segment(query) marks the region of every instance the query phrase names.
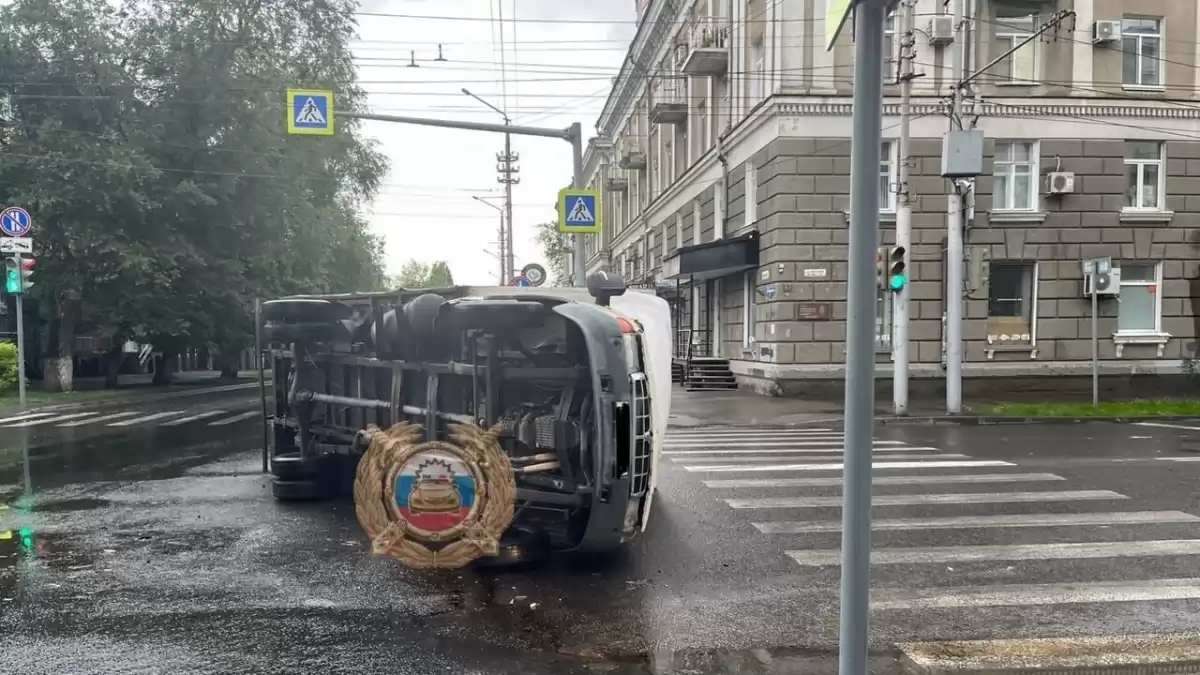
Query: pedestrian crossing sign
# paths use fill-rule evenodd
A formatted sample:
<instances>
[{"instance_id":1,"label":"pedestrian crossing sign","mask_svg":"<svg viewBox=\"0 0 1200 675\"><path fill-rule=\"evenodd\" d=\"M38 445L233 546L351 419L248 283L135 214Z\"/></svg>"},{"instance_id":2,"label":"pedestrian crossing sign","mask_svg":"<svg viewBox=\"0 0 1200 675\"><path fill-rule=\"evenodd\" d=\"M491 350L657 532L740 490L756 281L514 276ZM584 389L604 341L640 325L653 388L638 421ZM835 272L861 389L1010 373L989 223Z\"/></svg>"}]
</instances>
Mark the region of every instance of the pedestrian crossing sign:
<instances>
[{"instance_id":1,"label":"pedestrian crossing sign","mask_svg":"<svg viewBox=\"0 0 1200 675\"><path fill-rule=\"evenodd\" d=\"M287 90L287 108L288 112L287 127L288 133L294 135L334 135L334 93L328 90Z\"/></svg>"},{"instance_id":2,"label":"pedestrian crossing sign","mask_svg":"<svg viewBox=\"0 0 1200 675\"><path fill-rule=\"evenodd\" d=\"M558 202L559 217L558 222L558 231L562 233L595 233L600 231L602 221L600 193L596 190L569 188L559 191Z\"/></svg>"}]
</instances>

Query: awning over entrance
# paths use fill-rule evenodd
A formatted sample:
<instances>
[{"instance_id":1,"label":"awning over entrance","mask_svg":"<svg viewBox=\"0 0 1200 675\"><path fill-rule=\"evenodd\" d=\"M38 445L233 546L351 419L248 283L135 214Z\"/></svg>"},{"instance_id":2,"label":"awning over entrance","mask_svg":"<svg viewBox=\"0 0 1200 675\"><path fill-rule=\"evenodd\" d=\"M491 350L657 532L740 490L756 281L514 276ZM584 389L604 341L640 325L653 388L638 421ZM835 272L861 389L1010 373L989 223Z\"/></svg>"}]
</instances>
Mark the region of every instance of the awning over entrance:
<instances>
[{"instance_id":1,"label":"awning over entrance","mask_svg":"<svg viewBox=\"0 0 1200 675\"><path fill-rule=\"evenodd\" d=\"M699 281L723 277L757 267L759 263L758 232L751 232L744 235L681 248L663 261L662 275L663 279L692 279Z\"/></svg>"}]
</instances>

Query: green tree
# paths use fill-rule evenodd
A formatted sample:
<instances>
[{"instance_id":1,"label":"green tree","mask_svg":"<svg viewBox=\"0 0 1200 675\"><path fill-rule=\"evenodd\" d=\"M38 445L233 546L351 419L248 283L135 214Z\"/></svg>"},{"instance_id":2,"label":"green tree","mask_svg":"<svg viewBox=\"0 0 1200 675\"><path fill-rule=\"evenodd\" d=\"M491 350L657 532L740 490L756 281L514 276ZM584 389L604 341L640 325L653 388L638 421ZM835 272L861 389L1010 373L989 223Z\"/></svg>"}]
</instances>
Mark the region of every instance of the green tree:
<instances>
[{"instance_id":1,"label":"green tree","mask_svg":"<svg viewBox=\"0 0 1200 675\"><path fill-rule=\"evenodd\" d=\"M424 263L415 259L411 259L403 265L399 274L393 281L392 285L407 289L433 289L448 288L454 286L453 277L447 261L436 261L432 263Z\"/></svg>"},{"instance_id":2,"label":"green tree","mask_svg":"<svg viewBox=\"0 0 1200 675\"><path fill-rule=\"evenodd\" d=\"M570 244L566 236L558 232L556 223L548 222L536 225L535 240L540 248L545 259L550 284L557 286L569 286L573 283L571 271L567 269L567 259L570 252Z\"/></svg>"}]
</instances>

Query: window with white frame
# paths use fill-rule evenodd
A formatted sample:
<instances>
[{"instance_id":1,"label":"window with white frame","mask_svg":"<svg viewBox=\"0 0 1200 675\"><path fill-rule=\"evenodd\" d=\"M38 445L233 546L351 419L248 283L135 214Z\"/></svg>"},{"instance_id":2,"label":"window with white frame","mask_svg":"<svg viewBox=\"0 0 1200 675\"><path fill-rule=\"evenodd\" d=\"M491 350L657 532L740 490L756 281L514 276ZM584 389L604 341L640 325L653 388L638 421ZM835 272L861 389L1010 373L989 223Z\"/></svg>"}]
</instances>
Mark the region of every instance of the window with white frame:
<instances>
[{"instance_id":1,"label":"window with white frame","mask_svg":"<svg viewBox=\"0 0 1200 675\"><path fill-rule=\"evenodd\" d=\"M1120 266L1120 294L1118 307L1117 334L1148 335L1157 335L1161 333L1161 295L1159 288L1161 281L1161 264L1152 262L1122 262Z\"/></svg>"},{"instance_id":2,"label":"window with white frame","mask_svg":"<svg viewBox=\"0 0 1200 675\"><path fill-rule=\"evenodd\" d=\"M744 210L745 214L744 225L749 226L758 221L757 210L757 194L758 182L757 169L748 161L745 166L744 195Z\"/></svg>"},{"instance_id":3,"label":"window with white frame","mask_svg":"<svg viewBox=\"0 0 1200 675\"><path fill-rule=\"evenodd\" d=\"M896 143L889 141L883 141L881 148L880 183L879 206L881 212L894 212L896 207L896 195L893 189L896 181L897 166L895 157Z\"/></svg>"},{"instance_id":4,"label":"window with white frame","mask_svg":"<svg viewBox=\"0 0 1200 675\"><path fill-rule=\"evenodd\" d=\"M884 26L884 49L883 78L885 83L892 83L896 80L897 72L896 66L899 62L899 55L897 51L897 43L895 39L895 15L893 11L886 18Z\"/></svg>"},{"instance_id":5,"label":"window with white frame","mask_svg":"<svg viewBox=\"0 0 1200 675\"><path fill-rule=\"evenodd\" d=\"M1122 22L1123 84L1128 87L1162 88L1163 84L1162 71L1163 47L1163 39L1160 19L1125 17Z\"/></svg>"},{"instance_id":6,"label":"window with white frame","mask_svg":"<svg viewBox=\"0 0 1200 675\"><path fill-rule=\"evenodd\" d=\"M755 340L755 326L757 318L756 305L756 290L757 270L750 270L746 272L743 284L743 299L742 341L744 349L752 346Z\"/></svg>"},{"instance_id":7,"label":"window with white frame","mask_svg":"<svg viewBox=\"0 0 1200 675\"><path fill-rule=\"evenodd\" d=\"M1163 195L1165 186L1164 163L1164 143L1156 141L1127 141L1125 154L1126 184L1126 197L1125 204L1127 209L1142 210L1162 210L1164 203Z\"/></svg>"},{"instance_id":8,"label":"window with white frame","mask_svg":"<svg viewBox=\"0 0 1200 675\"><path fill-rule=\"evenodd\" d=\"M1001 59L994 68L992 72L997 75L997 83L1011 83L1026 84L1034 82L1038 79L1038 69L1037 58L1038 40L1032 40ZM1001 16L997 18L994 33L994 55L999 56L1014 49L1038 30L1038 18L1035 14L1010 17Z\"/></svg>"},{"instance_id":9,"label":"window with white frame","mask_svg":"<svg viewBox=\"0 0 1200 675\"><path fill-rule=\"evenodd\" d=\"M765 58L766 54L764 37L760 35L753 38L750 59L752 64L747 93L750 107L756 105L764 98L766 73L765 64Z\"/></svg>"},{"instance_id":10,"label":"window with white frame","mask_svg":"<svg viewBox=\"0 0 1200 675\"><path fill-rule=\"evenodd\" d=\"M1038 172L1037 146L1033 141L997 141L995 145L993 179L993 209L999 211L1031 211L1037 209L1037 194L1036 183Z\"/></svg>"},{"instance_id":11,"label":"window with white frame","mask_svg":"<svg viewBox=\"0 0 1200 675\"><path fill-rule=\"evenodd\" d=\"M1036 320L1037 288L1037 264L1029 261L990 262L988 279L987 342L992 345L1017 344L1033 344Z\"/></svg>"}]
</instances>

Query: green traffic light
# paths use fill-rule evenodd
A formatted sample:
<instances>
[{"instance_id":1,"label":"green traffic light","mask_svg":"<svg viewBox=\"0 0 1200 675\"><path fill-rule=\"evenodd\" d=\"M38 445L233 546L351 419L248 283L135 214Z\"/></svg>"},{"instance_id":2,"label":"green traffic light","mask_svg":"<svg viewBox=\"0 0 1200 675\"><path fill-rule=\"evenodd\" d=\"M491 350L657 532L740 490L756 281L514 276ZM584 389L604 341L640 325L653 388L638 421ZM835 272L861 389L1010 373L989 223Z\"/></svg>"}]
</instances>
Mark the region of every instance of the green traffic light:
<instances>
[{"instance_id":1,"label":"green traffic light","mask_svg":"<svg viewBox=\"0 0 1200 675\"><path fill-rule=\"evenodd\" d=\"M12 268L8 268L6 275L6 291L11 294L21 293L22 288L20 274L19 270Z\"/></svg>"},{"instance_id":2,"label":"green traffic light","mask_svg":"<svg viewBox=\"0 0 1200 675\"><path fill-rule=\"evenodd\" d=\"M900 274L895 274L890 277L889 282L889 286L892 291L901 291L904 287L906 283L906 279L904 275Z\"/></svg>"}]
</instances>

